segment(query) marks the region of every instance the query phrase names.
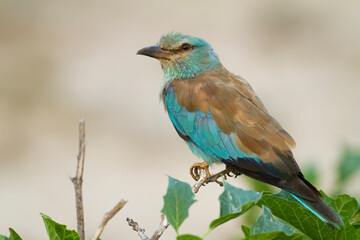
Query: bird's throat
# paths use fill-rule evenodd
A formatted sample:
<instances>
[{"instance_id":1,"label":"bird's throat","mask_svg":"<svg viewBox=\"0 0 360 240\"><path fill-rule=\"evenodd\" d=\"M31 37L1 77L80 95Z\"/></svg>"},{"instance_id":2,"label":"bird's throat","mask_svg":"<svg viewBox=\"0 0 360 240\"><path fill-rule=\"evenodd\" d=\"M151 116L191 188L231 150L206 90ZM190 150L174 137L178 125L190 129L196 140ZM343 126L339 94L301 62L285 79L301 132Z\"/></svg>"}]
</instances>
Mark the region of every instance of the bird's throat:
<instances>
[{"instance_id":1,"label":"bird's throat","mask_svg":"<svg viewBox=\"0 0 360 240\"><path fill-rule=\"evenodd\" d=\"M171 63L161 62L161 64L164 74L164 81L165 83L176 79L193 79L204 72L208 71L221 66L221 62L217 62L213 64L208 64L204 65L200 64L194 64L190 62L175 62Z\"/></svg>"}]
</instances>

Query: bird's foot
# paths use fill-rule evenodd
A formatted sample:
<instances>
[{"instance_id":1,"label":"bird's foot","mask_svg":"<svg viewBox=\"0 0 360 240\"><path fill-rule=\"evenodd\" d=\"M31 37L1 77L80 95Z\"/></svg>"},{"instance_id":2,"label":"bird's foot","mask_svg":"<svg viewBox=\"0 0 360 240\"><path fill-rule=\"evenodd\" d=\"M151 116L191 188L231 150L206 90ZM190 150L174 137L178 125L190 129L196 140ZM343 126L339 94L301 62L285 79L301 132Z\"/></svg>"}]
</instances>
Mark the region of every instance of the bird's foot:
<instances>
[{"instance_id":1,"label":"bird's foot","mask_svg":"<svg viewBox=\"0 0 360 240\"><path fill-rule=\"evenodd\" d=\"M209 166L206 162L202 162L200 163L196 163L192 165L190 169L190 173L193 178L196 182L194 186L193 187L194 192L197 193L201 186L203 186L211 182L214 182L222 186L224 185L223 182L218 180L220 177L224 176L226 180L227 176L231 177L240 175L241 173L237 172L232 169L228 167L224 170L218 173L211 175L209 170ZM233 174L235 175L231 175L231 173Z\"/></svg>"},{"instance_id":2,"label":"bird's foot","mask_svg":"<svg viewBox=\"0 0 360 240\"><path fill-rule=\"evenodd\" d=\"M190 168L190 174L195 181L198 181L200 178L203 171L206 175L206 178L209 178L211 175L209 169L209 164L206 162L201 162L199 163L194 163Z\"/></svg>"},{"instance_id":3,"label":"bird's foot","mask_svg":"<svg viewBox=\"0 0 360 240\"><path fill-rule=\"evenodd\" d=\"M228 172L226 174L227 176L237 178L237 176L243 175L242 174L242 173L238 171L234 170L227 166L225 170L223 171L228 170Z\"/></svg>"},{"instance_id":4,"label":"bird's foot","mask_svg":"<svg viewBox=\"0 0 360 240\"><path fill-rule=\"evenodd\" d=\"M221 186L223 186L223 182L219 181L218 179L223 176L225 177L225 180L227 176L231 177L230 172L231 174L232 170L233 169L227 168L226 169L222 171L212 175L208 177L208 178L206 182L206 183L215 182L219 184Z\"/></svg>"}]
</instances>

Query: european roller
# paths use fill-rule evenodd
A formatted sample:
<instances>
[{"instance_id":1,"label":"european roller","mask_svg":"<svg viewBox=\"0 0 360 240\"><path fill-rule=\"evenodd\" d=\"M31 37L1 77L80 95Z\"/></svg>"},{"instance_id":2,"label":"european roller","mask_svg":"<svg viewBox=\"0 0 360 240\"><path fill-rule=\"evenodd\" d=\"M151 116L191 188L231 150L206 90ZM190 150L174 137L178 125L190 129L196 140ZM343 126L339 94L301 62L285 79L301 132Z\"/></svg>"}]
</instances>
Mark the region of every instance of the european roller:
<instances>
[{"instance_id":1,"label":"european roller","mask_svg":"<svg viewBox=\"0 0 360 240\"><path fill-rule=\"evenodd\" d=\"M164 74L164 80L160 95L170 119L178 134L186 143L194 154L202 158L205 162L201 164L195 164L194 168L201 167L206 168L213 163L223 163L231 171L242 174L263 182L280 188L290 193L302 204L322 220L332 227L341 225L342 221L333 210L322 201L320 192L310 183L304 177L290 150L295 147L295 141L269 113L259 98L246 80L229 72L222 64L210 44L200 38L179 33L169 33L162 36L158 44L138 50L137 54L153 57L159 60ZM195 171L192 175L195 179L199 176Z\"/></svg>"}]
</instances>

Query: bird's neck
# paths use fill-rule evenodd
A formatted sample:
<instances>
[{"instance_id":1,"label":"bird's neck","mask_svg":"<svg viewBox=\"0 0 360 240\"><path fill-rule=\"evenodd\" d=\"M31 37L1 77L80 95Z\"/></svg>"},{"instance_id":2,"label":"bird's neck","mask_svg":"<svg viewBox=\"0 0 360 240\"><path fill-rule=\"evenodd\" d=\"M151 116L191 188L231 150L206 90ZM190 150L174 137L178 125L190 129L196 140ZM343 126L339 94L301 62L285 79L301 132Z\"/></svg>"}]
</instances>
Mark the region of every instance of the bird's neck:
<instances>
[{"instance_id":1,"label":"bird's neck","mask_svg":"<svg viewBox=\"0 0 360 240\"><path fill-rule=\"evenodd\" d=\"M169 66L163 69L164 75L164 81L165 83L176 79L192 79L201 74L205 72L221 66L220 62L217 64L212 65L214 66L209 66L205 68L201 66L186 64L181 64Z\"/></svg>"},{"instance_id":2,"label":"bird's neck","mask_svg":"<svg viewBox=\"0 0 360 240\"><path fill-rule=\"evenodd\" d=\"M170 63L168 62L161 62L162 67L164 74L164 84L170 81L177 79L193 79L197 76L207 71L209 71L222 66L215 53L213 57L208 57L205 61L197 59L193 61L175 61ZM210 59L214 57L216 59Z\"/></svg>"}]
</instances>

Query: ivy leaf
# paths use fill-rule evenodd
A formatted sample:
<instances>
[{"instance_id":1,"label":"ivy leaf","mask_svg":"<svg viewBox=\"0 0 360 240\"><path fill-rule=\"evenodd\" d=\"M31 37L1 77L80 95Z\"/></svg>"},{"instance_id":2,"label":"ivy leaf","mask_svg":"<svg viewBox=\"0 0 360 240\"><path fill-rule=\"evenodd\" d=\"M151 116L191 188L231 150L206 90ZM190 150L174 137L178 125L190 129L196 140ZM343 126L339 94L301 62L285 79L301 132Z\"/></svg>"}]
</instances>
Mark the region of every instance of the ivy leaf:
<instances>
[{"instance_id":1,"label":"ivy leaf","mask_svg":"<svg viewBox=\"0 0 360 240\"><path fill-rule=\"evenodd\" d=\"M187 183L180 181L169 176L168 178L169 182L166 195L163 197L164 201L164 205L161 211L167 218L170 225L172 225L178 235L178 230L183 221L188 217L188 211L190 207L197 200L194 200L194 194L190 185Z\"/></svg>"},{"instance_id":2,"label":"ivy leaf","mask_svg":"<svg viewBox=\"0 0 360 240\"><path fill-rule=\"evenodd\" d=\"M11 228L9 228L10 233L9 240L22 240L22 238Z\"/></svg>"},{"instance_id":3,"label":"ivy leaf","mask_svg":"<svg viewBox=\"0 0 360 240\"><path fill-rule=\"evenodd\" d=\"M201 240L203 239L197 236L188 234L183 234L185 235L181 235L177 236L177 238L175 239L180 240Z\"/></svg>"},{"instance_id":4,"label":"ivy leaf","mask_svg":"<svg viewBox=\"0 0 360 240\"><path fill-rule=\"evenodd\" d=\"M236 188L228 183L225 183L224 192L220 195L219 199L220 203L220 217L211 222L208 233L209 232L218 226L245 213L248 209L255 205L257 201L261 198L262 194L257 192L244 190L240 188Z\"/></svg>"},{"instance_id":5,"label":"ivy leaf","mask_svg":"<svg viewBox=\"0 0 360 240\"><path fill-rule=\"evenodd\" d=\"M251 235L270 232L281 231L285 233L285 234L289 236L297 232L299 232L291 226L275 218L270 210L270 209L265 206L262 206L263 210L262 214L261 215L254 224L251 228Z\"/></svg>"},{"instance_id":6,"label":"ivy leaf","mask_svg":"<svg viewBox=\"0 0 360 240\"><path fill-rule=\"evenodd\" d=\"M44 222L49 238L49 240L80 240L80 235L79 237L78 233L73 230L70 230L66 229L66 225L63 225L58 223L54 221L48 216L44 214L41 213L42 218Z\"/></svg>"},{"instance_id":7,"label":"ivy leaf","mask_svg":"<svg viewBox=\"0 0 360 240\"><path fill-rule=\"evenodd\" d=\"M280 193L273 195L264 195L258 203L258 205L262 204L267 206L275 216L286 222L307 236L312 239L356 239L356 232L355 228L345 222L345 226L340 226L340 229L333 229L331 228L312 213L295 200L290 194L282 190Z\"/></svg>"}]
</instances>

